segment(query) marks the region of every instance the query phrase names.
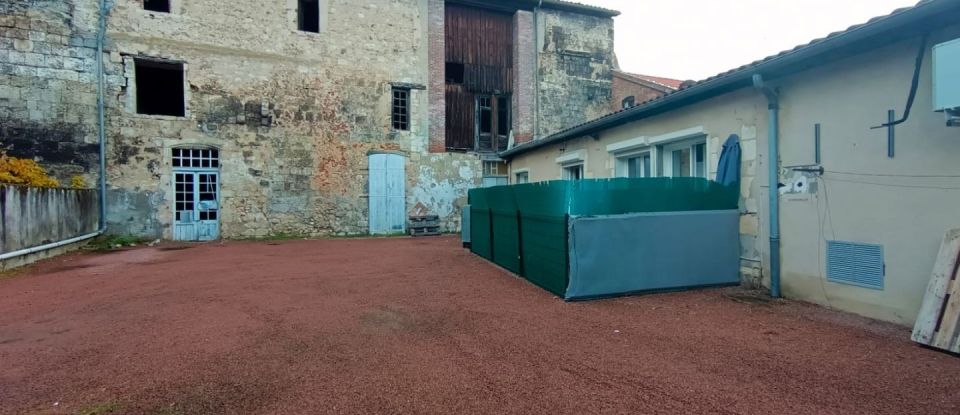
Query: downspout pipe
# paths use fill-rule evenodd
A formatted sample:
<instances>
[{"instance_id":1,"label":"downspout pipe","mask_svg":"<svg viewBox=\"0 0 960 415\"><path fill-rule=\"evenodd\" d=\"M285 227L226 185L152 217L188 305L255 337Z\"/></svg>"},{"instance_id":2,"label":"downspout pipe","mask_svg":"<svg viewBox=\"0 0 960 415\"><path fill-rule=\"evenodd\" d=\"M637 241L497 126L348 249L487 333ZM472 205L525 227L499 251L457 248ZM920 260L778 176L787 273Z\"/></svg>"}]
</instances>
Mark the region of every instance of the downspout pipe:
<instances>
[{"instance_id":1,"label":"downspout pipe","mask_svg":"<svg viewBox=\"0 0 960 415\"><path fill-rule=\"evenodd\" d=\"M106 165L105 98L105 86L104 61L103 57L106 34L106 23L112 4L111 0L99 0L99 12L98 29L96 42L97 46L96 57L97 99L98 129L99 157L99 215L98 232L102 234L106 231Z\"/></svg>"},{"instance_id":2,"label":"downspout pipe","mask_svg":"<svg viewBox=\"0 0 960 415\"><path fill-rule=\"evenodd\" d=\"M535 63L534 73L535 77L534 88L535 96L534 125L533 140L537 139L540 132L540 113L541 109L540 88L540 31L539 22L540 10L544 0L539 0L538 6L534 9L533 18L534 41Z\"/></svg>"},{"instance_id":3,"label":"downspout pipe","mask_svg":"<svg viewBox=\"0 0 960 415\"><path fill-rule=\"evenodd\" d=\"M765 84L763 77L759 74L754 74L752 79L754 87L765 95L768 103L768 173L769 219L770 279L770 295L774 298L781 298L780 278L781 274L781 260L779 214L779 113L780 109L779 102L779 93Z\"/></svg>"}]
</instances>

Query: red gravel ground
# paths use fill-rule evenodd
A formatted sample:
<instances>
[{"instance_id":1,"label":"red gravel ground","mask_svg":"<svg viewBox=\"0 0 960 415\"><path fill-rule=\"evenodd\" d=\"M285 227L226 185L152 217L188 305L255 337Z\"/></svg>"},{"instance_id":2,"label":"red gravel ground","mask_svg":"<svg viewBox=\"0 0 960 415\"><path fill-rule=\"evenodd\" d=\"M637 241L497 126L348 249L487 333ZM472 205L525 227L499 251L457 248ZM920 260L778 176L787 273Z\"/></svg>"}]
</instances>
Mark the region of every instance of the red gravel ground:
<instances>
[{"instance_id":1,"label":"red gravel ground","mask_svg":"<svg viewBox=\"0 0 960 415\"><path fill-rule=\"evenodd\" d=\"M0 280L0 413L265 414L389 413L552 414L628 413L633 414L960 414L960 359L910 344L906 329L791 302L769 302L736 289L657 295L582 303L566 303L460 249L456 239L445 237L433 239L379 239L207 244L189 248L144 248L103 255L79 254L54 259Z\"/></svg>"}]
</instances>

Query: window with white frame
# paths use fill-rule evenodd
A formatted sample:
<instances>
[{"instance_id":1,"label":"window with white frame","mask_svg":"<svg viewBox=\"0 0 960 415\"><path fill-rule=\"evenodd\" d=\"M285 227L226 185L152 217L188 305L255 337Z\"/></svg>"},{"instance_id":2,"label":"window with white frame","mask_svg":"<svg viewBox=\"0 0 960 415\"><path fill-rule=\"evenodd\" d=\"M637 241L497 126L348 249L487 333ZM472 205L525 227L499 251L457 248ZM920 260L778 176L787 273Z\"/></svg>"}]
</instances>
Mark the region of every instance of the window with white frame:
<instances>
[{"instance_id":1,"label":"window with white frame","mask_svg":"<svg viewBox=\"0 0 960 415\"><path fill-rule=\"evenodd\" d=\"M507 166L505 162L497 160L489 160L483 162L483 187L489 187L505 185L509 185L509 180Z\"/></svg>"},{"instance_id":2,"label":"window with white frame","mask_svg":"<svg viewBox=\"0 0 960 415\"><path fill-rule=\"evenodd\" d=\"M616 156L616 176L628 178L647 178L654 177L653 165L652 160L652 153L647 149L646 151L635 152Z\"/></svg>"},{"instance_id":3,"label":"window with white frame","mask_svg":"<svg viewBox=\"0 0 960 415\"><path fill-rule=\"evenodd\" d=\"M706 138L709 134L700 126L651 137L638 137L614 143L607 146L607 150L615 160L614 173L616 177L638 178L651 177L707 177L707 157L708 151Z\"/></svg>"},{"instance_id":4,"label":"window with white frame","mask_svg":"<svg viewBox=\"0 0 960 415\"><path fill-rule=\"evenodd\" d=\"M584 177L584 165L581 163L563 165L563 180L582 180Z\"/></svg>"},{"instance_id":5,"label":"window with white frame","mask_svg":"<svg viewBox=\"0 0 960 415\"><path fill-rule=\"evenodd\" d=\"M663 145L660 158L662 175L669 177L692 177L707 178L706 150L706 141L704 137L700 139L690 140L678 143Z\"/></svg>"},{"instance_id":6,"label":"window with white frame","mask_svg":"<svg viewBox=\"0 0 960 415\"><path fill-rule=\"evenodd\" d=\"M555 160L556 163L560 165L562 174L561 177L564 180L580 180L584 178L586 158L586 151L581 149L582 150L568 151L566 152Z\"/></svg>"},{"instance_id":7,"label":"window with white frame","mask_svg":"<svg viewBox=\"0 0 960 415\"><path fill-rule=\"evenodd\" d=\"M525 184L529 183L529 173L530 172L526 171L515 172L515 177L514 184Z\"/></svg>"}]
</instances>

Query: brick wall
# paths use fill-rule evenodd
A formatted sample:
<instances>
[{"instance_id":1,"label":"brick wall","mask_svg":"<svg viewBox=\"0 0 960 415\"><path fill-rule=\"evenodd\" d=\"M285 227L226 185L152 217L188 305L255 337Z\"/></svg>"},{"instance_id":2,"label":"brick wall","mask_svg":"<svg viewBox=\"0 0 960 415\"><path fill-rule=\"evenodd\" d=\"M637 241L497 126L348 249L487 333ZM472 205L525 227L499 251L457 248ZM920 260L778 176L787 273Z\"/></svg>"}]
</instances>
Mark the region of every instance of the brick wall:
<instances>
[{"instance_id":1,"label":"brick wall","mask_svg":"<svg viewBox=\"0 0 960 415\"><path fill-rule=\"evenodd\" d=\"M445 2L441 0L428 0L428 17L427 28L428 32L429 94L429 151L437 153L446 151L445 134L446 130L445 123L446 104L445 97Z\"/></svg>"},{"instance_id":2,"label":"brick wall","mask_svg":"<svg viewBox=\"0 0 960 415\"><path fill-rule=\"evenodd\" d=\"M513 121L512 126L515 143L520 144L532 140L534 136L534 120L536 113L535 85L536 81L536 49L534 28L533 13L526 11L518 11L514 17L514 44L513 48L514 56L514 92L512 97L513 113Z\"/></svg>"},{"instance_id":3,"label":"brick wall","mask_svg":"<svg viewBox=\"0 0 960 415\"><path fill-rule=\"evenodd\" d=\"M610 110L615 111L622 109L622 101L626 98L632 96L635 98L635 104L639 104L659 97L665 94L664 88L655 88L635 81L614 72L612 84L612 96Z\"/></svg>"}]
</instances>

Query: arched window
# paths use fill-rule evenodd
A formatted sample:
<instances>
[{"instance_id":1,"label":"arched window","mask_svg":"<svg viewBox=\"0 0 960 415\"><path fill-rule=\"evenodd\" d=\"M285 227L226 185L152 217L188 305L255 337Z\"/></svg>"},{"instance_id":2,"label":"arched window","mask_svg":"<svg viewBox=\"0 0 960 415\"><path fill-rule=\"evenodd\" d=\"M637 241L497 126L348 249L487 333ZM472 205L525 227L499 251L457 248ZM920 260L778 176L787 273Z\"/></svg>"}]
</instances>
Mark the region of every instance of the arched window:
<instances>
[{"instance_id":1,"label":"arched window","mask_svg":"<svg viewBox=\"0 0 960 415\"><path fill-rule=\"evenodd\" d=\"M635 96L628 96L623 99L621 103L621 108L623 109L627 109L633 107L635 104L636 99Z\"/></svg>"}]
</instances>

